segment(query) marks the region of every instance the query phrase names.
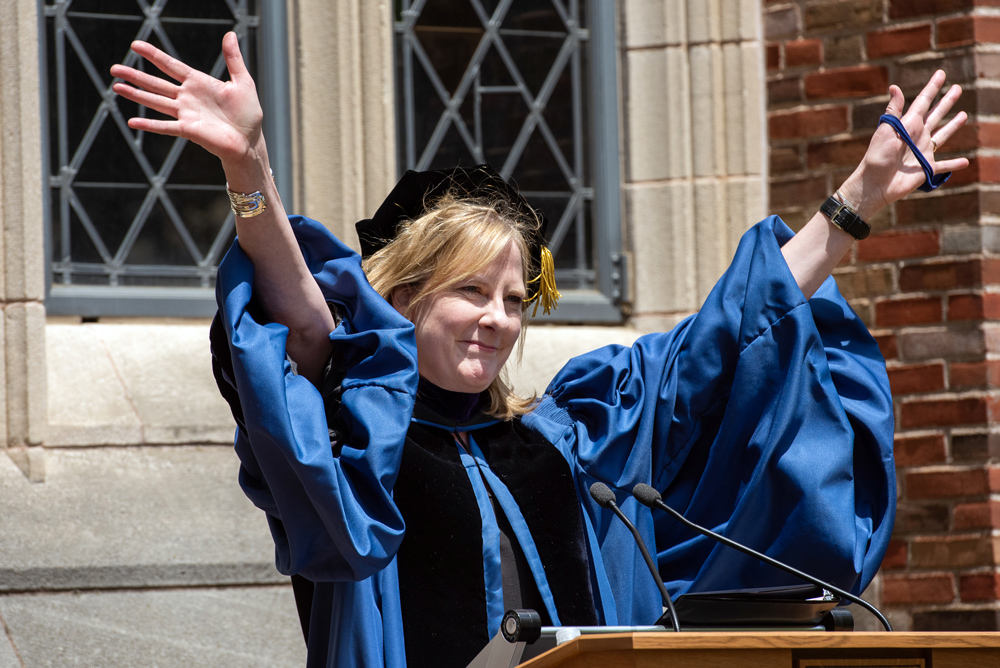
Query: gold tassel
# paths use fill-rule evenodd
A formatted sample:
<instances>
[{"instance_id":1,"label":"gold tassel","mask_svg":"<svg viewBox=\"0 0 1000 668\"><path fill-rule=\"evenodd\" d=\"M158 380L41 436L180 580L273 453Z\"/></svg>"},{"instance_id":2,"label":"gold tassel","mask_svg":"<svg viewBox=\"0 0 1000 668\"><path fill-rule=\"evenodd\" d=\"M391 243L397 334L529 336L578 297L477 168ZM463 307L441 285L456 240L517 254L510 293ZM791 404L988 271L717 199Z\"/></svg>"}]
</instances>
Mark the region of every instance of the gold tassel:
<instances>
[{"instance_id":1,"label":"gold tassel","mask_svg":"<svg viewBox=\"0 0 1000 668\"><path fill-rule=\"evenodd\" d=\"M561 295L556 288L554 262L553 257L548 247L542 246L540 256L540 274L529 282L529 284L538 282L539 286L534 296L527 300L527 303L535 302L532 318L536 315L539 304L543 306L543 314L548 315L552 309L557 308L557 303Z\"/></svg>"}]
</instances>

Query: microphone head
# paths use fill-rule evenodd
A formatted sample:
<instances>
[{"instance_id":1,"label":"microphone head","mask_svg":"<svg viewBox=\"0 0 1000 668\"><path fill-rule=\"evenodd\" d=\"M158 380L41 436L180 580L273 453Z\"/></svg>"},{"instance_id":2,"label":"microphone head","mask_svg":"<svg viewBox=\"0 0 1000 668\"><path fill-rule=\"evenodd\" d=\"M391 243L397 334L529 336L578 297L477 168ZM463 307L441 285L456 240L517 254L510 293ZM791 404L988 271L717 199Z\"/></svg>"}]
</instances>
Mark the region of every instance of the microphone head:
<instances>
[{"instance_id":1,"label":"microphone head","mask_svg":"<svg viewBox=\"0 0 1000 668\"><path fill-rule=\"evenodd\" d=\"M635 485L632 492L634 497L641 503L647 507L651 507L658 502L662 500L660 493L650 486L644 483L640 483Z\"/></svg>"},{"instance_id":2,"label":"microphone head","mask_svg":"<svg viewBox=\"0 0 1000 668\"><path fill-rule=\"evenodd\" d=\"M590 493L592 497L601 507L610 508L615 502L615 496L611 489L605 484L601 482L594 482L590 488Z\"/></svg>"}]
</instances>

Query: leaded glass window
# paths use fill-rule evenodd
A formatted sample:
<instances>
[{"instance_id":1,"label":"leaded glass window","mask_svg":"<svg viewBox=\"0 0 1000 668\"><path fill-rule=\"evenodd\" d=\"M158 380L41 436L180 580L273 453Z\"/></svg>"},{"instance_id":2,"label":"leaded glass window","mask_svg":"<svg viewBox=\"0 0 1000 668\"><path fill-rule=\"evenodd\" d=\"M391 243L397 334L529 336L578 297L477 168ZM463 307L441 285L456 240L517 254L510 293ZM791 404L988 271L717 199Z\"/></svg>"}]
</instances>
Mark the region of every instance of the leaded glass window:
<instances>
[{"instance_id":1,"label":"leaded glass window","mask_svg":"<svg viewBox=\"0 0 1000 668\"><path fill-rule=\"evenodd\" d=\"M559 320L618 320L623 286L620 246L614 29L614 3L605 0L395 0L395 32L399 169L438 169L487 163L515 182L528 199L549 218L548 236L555 259L558 285L570 303L557 311Z\"/></svg>"},{"instance_id":2,"label":"leaded glass window","mask_svg":"<svg viewBox=\"0 0 1000 668\"><path fill-rule=\"evenodd\" d=\"M202 315L212 310L211 293L219 260L234 238L234 223L225 192L225 178L218 159L186 140L135 131L126 126L131 115L156 114L112 94L109 67L118 61L156 73L156 69L129 51L129 44L136 39L148 41L196 68L220 78L228 78L221 52L222 37L227 30L236 31L251 74L258 74L258 0L45 0L43 4L49 210L48 250L50 263L49 312L88 315Z\"/></svg>"}]
</instances>

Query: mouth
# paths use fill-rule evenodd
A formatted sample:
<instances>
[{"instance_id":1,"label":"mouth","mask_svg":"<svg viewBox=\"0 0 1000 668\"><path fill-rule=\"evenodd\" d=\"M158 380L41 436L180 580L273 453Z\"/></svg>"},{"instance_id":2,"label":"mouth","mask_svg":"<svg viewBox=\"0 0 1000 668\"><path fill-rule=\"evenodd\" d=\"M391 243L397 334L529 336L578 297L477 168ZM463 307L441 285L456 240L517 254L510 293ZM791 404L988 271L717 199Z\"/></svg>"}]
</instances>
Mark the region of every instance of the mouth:
<instances>
[{"instance_id":1,"label":"mouth","mask_svg":"<svg viewBox=\"0 0 1000 668\"><path fill-rule=\"evenodd\" d=\"M475 341L464 341L465 344L474 349L478 349L484 352L496 352L498 348L495 346L491 346L481 342Z\"/></svg>"}]
</instances>

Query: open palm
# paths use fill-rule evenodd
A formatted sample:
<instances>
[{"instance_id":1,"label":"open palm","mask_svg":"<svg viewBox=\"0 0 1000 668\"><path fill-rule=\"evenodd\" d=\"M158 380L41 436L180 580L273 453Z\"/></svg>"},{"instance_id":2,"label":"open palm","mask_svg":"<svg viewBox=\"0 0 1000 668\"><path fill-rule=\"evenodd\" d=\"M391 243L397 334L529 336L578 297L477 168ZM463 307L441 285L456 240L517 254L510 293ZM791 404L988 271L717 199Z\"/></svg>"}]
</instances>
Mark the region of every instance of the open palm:
<instances>
[{"instance_id":1,"label":"open palm","mask_svg":"<svg viewBox=\"0 0 1000 668\"><path fill-rule=\"evenodd\" d=\"M185 138L198 144L225 162L249 157L261 143L262 112L254 83L242 59L236 34L229 32L223 38L223 52L231 81L223 82L195 69L148 43L136 40L131 48L178 84L123 65L113 65L111 75L122 80L113 84L114 93L175 119L165 120L137 117L129 119L128 124L132 129Z\"/></svg>"},{"instance_id":2,"label":"open palm","mask_svg":"<svg viewBox=\"0 0 1000 668\"><path fill-rule=\"evenodd\" d=\"M946 80L944 71L937 71L903 115L904 97L897 85L890 88L890 101L885 113L898 117L916 146L921 150L936 174L957 170L969 166L966 157L939 161L934 158L934 151L951 138L967 119L965 112L961 112L941 126L942 120L951 110L962 92L959 86L952 86L936 105L931 105ZM906 145L896 137L896 131L888 124L881 124L875 132L861 166L867 182L878 188L882 207L910 194L924 183L925 175L919 162Z\"/></svg>"}]
</instances>

